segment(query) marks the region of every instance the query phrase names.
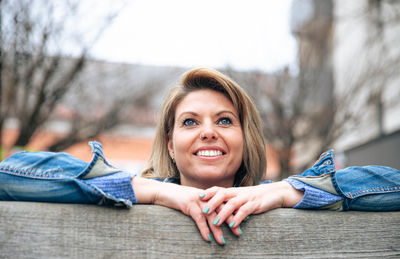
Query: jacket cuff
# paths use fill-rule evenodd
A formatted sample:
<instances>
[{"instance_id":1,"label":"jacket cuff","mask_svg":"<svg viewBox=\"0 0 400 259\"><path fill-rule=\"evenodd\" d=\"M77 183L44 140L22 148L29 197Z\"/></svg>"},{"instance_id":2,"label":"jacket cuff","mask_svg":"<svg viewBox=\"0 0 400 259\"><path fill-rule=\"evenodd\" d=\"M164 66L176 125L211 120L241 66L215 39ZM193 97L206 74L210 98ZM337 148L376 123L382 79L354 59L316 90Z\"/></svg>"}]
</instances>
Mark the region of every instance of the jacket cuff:
<instances>
[{"instance_id":1,"label":"jacket cuff","mask_svg":"<svg viewBox=\"0 0 400 259\"><path fill-rule=\"evenodd\" d=\"M83 181L98 188L106 194L112 196L117 200L121 199L126 201L126 203L137 204L136 197L131 183L131 179L137 175L127 172L123 171L119 171L119 172L104 176L97 177L86 180Z\"/></svg>"},{"instance_id":2,"label":"jacket cuff","mask_svg":"<svg viewBox=\"0 0 400 259\"><path fill-rule=\"evenodd\" d=\"M341 196L335 195L325 191L299 181L292 178L288 178L283 180L292 185L296 189L304 192L304 195L301 201L292 208L301 209L314 209L323 207L334 203L339 201L343 199Z\"/></svg>"}]
</instances>

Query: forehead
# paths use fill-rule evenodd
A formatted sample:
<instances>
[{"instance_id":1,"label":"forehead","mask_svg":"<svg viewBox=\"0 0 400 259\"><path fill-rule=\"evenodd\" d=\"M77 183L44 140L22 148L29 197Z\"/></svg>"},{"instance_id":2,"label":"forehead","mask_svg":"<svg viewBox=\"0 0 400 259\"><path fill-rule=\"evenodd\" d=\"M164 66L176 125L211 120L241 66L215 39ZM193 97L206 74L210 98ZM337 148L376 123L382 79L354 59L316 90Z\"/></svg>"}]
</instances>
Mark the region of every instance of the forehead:
<instances>
[{"instance_id":1,"label":"forehead","mask_svg":"<svg viewBox=\"0 0 400 259\"><path fill-rule=\"evenodd\" d=\"M237 115L237 112L231 101L222 93L217 91L206 89L201 89L203 90L198 90L190 93L185 96L179 103L176 108L175 112L177 115L183 112L199 112L205 110L214 110L217 112L221 110L227 110Z\"/></svg>"}]
</instances>

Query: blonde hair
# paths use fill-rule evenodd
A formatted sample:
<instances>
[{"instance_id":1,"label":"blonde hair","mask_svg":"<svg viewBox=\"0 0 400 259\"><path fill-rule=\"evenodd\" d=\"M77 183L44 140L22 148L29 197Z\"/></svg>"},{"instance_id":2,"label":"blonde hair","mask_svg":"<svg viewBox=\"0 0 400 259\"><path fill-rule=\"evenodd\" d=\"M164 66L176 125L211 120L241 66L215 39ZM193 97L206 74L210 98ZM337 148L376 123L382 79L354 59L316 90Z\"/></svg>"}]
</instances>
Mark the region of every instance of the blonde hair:
<instances>
[{"instance_id":1,"label":"blonde hair","mask_svg":"<svg viewBox=\"0 0 400 259\"><path fill-rule=\"evenodd\" d=\"M252 100L242 88L230 78L215 70L207 68L199 68L188 71L183 75L181 80L169 93L163 105L160 116L155 139L153 144L152 151L148 164L148 168L142 172L142 176L148 178L159 178L163 179L172 178L179 178L180 174L175 164L169 155L168 148L168 141L172 136L175 119L175 111L177 106L183 98L192 92L204 89L209 89L223 93L232 103L238 112L242 128L244 138L243 159L242 163L235 176L235 186L249 186L258 184L262 180L266 167L266 155L264 139L263 140L261 121L259 114Z\"/></svg>"}]
</instances>

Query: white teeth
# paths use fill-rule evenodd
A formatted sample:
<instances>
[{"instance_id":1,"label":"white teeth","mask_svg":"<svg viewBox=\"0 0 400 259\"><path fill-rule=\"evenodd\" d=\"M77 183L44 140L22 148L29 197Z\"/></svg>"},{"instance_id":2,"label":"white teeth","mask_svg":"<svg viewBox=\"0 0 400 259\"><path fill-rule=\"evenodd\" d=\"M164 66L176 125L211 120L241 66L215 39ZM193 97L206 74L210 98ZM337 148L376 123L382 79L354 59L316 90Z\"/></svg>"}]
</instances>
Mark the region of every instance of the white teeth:
<instances>
[{"instance_id":1,"label":"white teeth","mask_svg":"<svg viewBox=\"0 0 400 259\"><path fill-rule=\"evenodd\" d=\"M206 157L219 156L224 154L220 151L216 150L202 150L196 153L197 156L208 156Z\"/></svg>"}]
</instances>

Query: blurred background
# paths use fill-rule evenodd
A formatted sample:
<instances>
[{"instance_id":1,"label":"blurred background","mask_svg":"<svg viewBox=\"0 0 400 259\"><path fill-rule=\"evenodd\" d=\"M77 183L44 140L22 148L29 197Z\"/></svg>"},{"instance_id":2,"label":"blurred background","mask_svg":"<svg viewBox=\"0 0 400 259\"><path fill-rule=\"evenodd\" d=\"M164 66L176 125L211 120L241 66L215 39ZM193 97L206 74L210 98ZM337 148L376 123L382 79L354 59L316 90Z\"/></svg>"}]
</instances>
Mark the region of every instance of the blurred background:
<instances>
[{"instance_id":1,"label":"blurred background","mask_svg":"<svg viewBox=\"0 0 400 259\"><path fill-rule=\"evenodd\" d=\"M91 156L87 141L96 140L103 144L105 154L111 164L124 169L138 172L144 168L149 157L160 107L167 92L186 70L201 66L215 68L228 75L245 88L257 104L262 118L268 158L267 179L281 179L311 166L321 153L330 149L336 149L336 168L355 165L380 164L400 168L400 0L288 0L274 1L252 0L102 0L0 0L0 144L1 160L20 150L64 151L90 162Z\"/></svg>"}]
</instances>

